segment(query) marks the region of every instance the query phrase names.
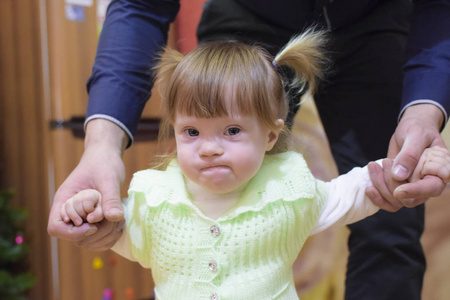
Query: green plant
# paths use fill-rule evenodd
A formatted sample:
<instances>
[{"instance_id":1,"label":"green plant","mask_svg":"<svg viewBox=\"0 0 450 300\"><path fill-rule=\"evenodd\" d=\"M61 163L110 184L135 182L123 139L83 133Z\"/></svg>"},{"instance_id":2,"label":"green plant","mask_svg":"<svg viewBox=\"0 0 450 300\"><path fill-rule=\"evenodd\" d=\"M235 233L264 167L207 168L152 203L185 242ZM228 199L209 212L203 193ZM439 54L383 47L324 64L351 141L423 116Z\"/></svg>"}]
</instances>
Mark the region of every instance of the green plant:
<instances>
[{"instance_id":1,"label":"green plant","mask_svg":"<svg viewBox=\"0 0 450 300\"><path fill-rule=\"evenodd\" d=\"M12 191L0 191L0 299L11 300L26 300L25 292L33 286L35 282L33 274L29 271L29 267L26 258L29 248L27 244L23 242L23 222L27 216L27 210L11 206L10 201L14 194Z\"/></svg>"}]
</instances>

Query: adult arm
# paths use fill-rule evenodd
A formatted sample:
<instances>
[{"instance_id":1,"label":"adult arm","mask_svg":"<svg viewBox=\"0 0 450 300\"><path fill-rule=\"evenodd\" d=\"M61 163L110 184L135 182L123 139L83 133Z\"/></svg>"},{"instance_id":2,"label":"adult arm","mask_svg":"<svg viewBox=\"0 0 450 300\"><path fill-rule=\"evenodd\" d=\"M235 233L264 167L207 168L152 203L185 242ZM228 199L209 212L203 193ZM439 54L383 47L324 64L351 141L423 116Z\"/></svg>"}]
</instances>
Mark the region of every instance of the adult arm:
<instances>
[{"instance_id":1,"label":"adult arm","mask_svg":"<svg viewBox=\"0 0 450 300\"><path fill-rule=\"evenodd\" d=\"M124 130L128 136L131 144L144 106L150 96L150 92L153 85L153 78L151 69L167 41L167 36L170 24L174 19L179 9L179 1L171 0L113 0L108 9L103 29L99 40L97 52L92 74L87 83L89 98L85 125L92 119L100 118L107 119L113 122Z\"/></svg>"},{"instance_id":2,"label":"adult arm","mask_svg":"<svg viewBox=\"0 0 450 300\"><path fill-rule=\"evenodd\" d=\"M127 143L128 138L122 129L107 120L97 119L90 122L87 127L84 152L78 165L66 179L56 192L50 213L48 225L48 231L50 235L75 242L78 246L84 246L92 250L104 250L109 249L118 237L123 226L123 213L120 201L120 187L124 179L125 169L121 157ZM80 226L76 226L71 223L64 223L59 212L63 203L79 192L87 189L95 189L101 193L103 201L108 203L104 207L106 207L109 219L116 222L103 221L95 224L85 223Z\"/></svg>"},{"instance_id":3,"label":"adult arm","mask_svg":"<svg viewBox=\"0 0 450 300\"><path fill-rule=\"evenodd\" d=\"M433 0L431 1L415 1L413 18L410 35L407 47L407 61L404 68L405 74L402 101L402 108L399 123L389 145L388 156L393 159L392 174L393 178L400 182L407 180L411 175L425 148L436 146L446 147L440 132L447 122L450 105L450 29L450 0ZM393 212L398 209L397 200L402 205L411 207L425 202L427 198L441 194L445 186L439 177L427 176L404 189L397 190L394 199L393 190L399 184L392 182L386 186L384 180L374 180L374 188L369 188L367 192L371 199L380 207ZM379 168L371 168L371 176L375 177L381 174ZM382 194L378 191L387 191Z\"/></svg>"},{"instance_id":4,"label":"adult arm","mask_svg":"<svg viewBox=\"0 0 450 300\"><path fill-rule=\"evenodd\" d=\"M92 74L88 82L89 100L85 126L86 130L85 149L79 164L56 192L49 219L48 230L50 235L72 241L93 250L109 249L119 236L118 232L123 226L123 212L120 202L120 187L124 178L125 171L121 156L125 148L130 145L146 100L149 98L152 85L151 67L158 53L166 42L169 25L174 19L179 9L179 1L169 0L113 0L109 7L99 42ZM64 223L58 215L61 204L78 192L86 189L97 189L102 195L102 208L106 219L97 224L87 224L77 227Z\"/></svg>"}]
</instances>

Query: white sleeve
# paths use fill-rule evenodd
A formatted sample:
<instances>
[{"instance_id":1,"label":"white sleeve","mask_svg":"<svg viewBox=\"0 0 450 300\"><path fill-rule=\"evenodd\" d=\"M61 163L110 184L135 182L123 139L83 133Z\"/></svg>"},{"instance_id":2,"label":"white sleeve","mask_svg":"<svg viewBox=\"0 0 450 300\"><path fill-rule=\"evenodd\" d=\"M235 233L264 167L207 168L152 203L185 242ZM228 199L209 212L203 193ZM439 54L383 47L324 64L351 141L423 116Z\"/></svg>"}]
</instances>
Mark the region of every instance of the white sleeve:
<instances>
[{"instance_id":1,"label":"white sleeve","mask_svg":"<svg viewBox=\"0 0 450 300\"><path fill-rule=\"evenodd\" d=\"M356 167L349 172L336 178L331 181L326 183L327 193L326 203L317 223L311 234L315 234L332 226L342 226L359 221L377 212L379 209L365 194L366 187L373 186L369 176L367 165L362 168ZM381 165L381 159L376 162Z\"/></svg>"}]
</instances>

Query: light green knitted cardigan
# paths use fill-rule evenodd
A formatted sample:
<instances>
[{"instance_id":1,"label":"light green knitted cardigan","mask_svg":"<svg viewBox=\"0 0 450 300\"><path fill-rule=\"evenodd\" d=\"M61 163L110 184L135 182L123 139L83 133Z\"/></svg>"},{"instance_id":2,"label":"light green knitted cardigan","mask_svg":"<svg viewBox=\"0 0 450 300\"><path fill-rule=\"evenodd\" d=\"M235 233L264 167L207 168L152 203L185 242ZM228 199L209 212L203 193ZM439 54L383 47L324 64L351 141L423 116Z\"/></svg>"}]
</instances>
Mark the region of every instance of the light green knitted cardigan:
<instances>
[{"instance_id":1,"label":"light green knitted cardigan","mask_svg":"<svg viewBox=\"0 0 450 300\"><path fill-rule=\"evenodd\" d=\"M135 173L129 191L129 197L124 203L127 224L126 231L113 249L127 258L138 262L146 268L151 268L156 287L155 292L159 300L174 299L298 299L293 280L292 265L320 215L326 199L326 188L324 183L314 178L301 155L292 151L275 155L266 155L262 167L246 187L239 201L240 206L216 220L208 218L190 201L188 192L185 187L184 178L175 162L171 163L166 171L147 170Z\"/></svg>"}]
</instances>

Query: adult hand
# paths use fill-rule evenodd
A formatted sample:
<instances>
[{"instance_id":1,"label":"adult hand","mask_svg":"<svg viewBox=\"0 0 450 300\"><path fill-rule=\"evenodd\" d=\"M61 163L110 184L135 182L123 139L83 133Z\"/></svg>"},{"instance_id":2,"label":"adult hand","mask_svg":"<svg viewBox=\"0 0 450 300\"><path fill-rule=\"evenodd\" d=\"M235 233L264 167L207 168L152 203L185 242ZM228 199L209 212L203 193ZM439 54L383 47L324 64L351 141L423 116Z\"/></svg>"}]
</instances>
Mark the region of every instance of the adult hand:
<instances>
[{"instance_id":1,"label":"adult hand","mask_svg":"<svg viewBox=\"0 0 450 300\"><path fill-rule=\"evenodd\" d=\"M380 179L380 169L376 165L368 169L374 186L365 191L374 204L385 210L392 211L398 210L400 206L413 207L423 203L430 197L434 197L440 195L445 187L442 179L436 176L426 176L410 184L404 185L397 187L400 183L405 183L411 176L422 154L426 148L434 146L446 147L444 142L440 134L440 129L443 123L444 119L442 112L437 106L430 104L420 104L408 107L404 113L390 142L388 153L388 157L394 159L390 174L383 173L384 180Z\"/></svg>"},{"instance_id":2,"label":"adult hand","mask_svg":"<svg viewBox=\"0 0 450 300\"><path fill-rule=\"evenodd\" d=\"M125 176L125 168L121 157L127 141L127 137L121 129L111 122L101 119L96 119L89 122L86 130L85 149L79 164L57 190L50 213L48 227L48 233L52 236L71 241L78 245L96 251L109 249L120 236L124 223L123 211L120 200L120 188ZM60 214L61 204L79 192L87 189L94 189L100 192L102 196L102 209L106 219L99 223L93 224L85 223L80 226L75 226L62 220Z\"/></svg>"},{"instance_id":3,"label":"adult hand","mask_svg":"<svg viewBox=\"0 0 450 300\"><path fill-rule=\"evenodd\" d=\"M397 211L404 206L402 202L394 197L394 193L395 189L403 183L406 183L406 181L400 182L393 179L391 170L393 165L393 160L388 158L382 161L382 167L378 164L374 162L369 162L368 167L369 173L373 187L366 188L366 194L371 200L374 204L383 209L387 211L393 212Z\"/></svg>"}]
</instances>

